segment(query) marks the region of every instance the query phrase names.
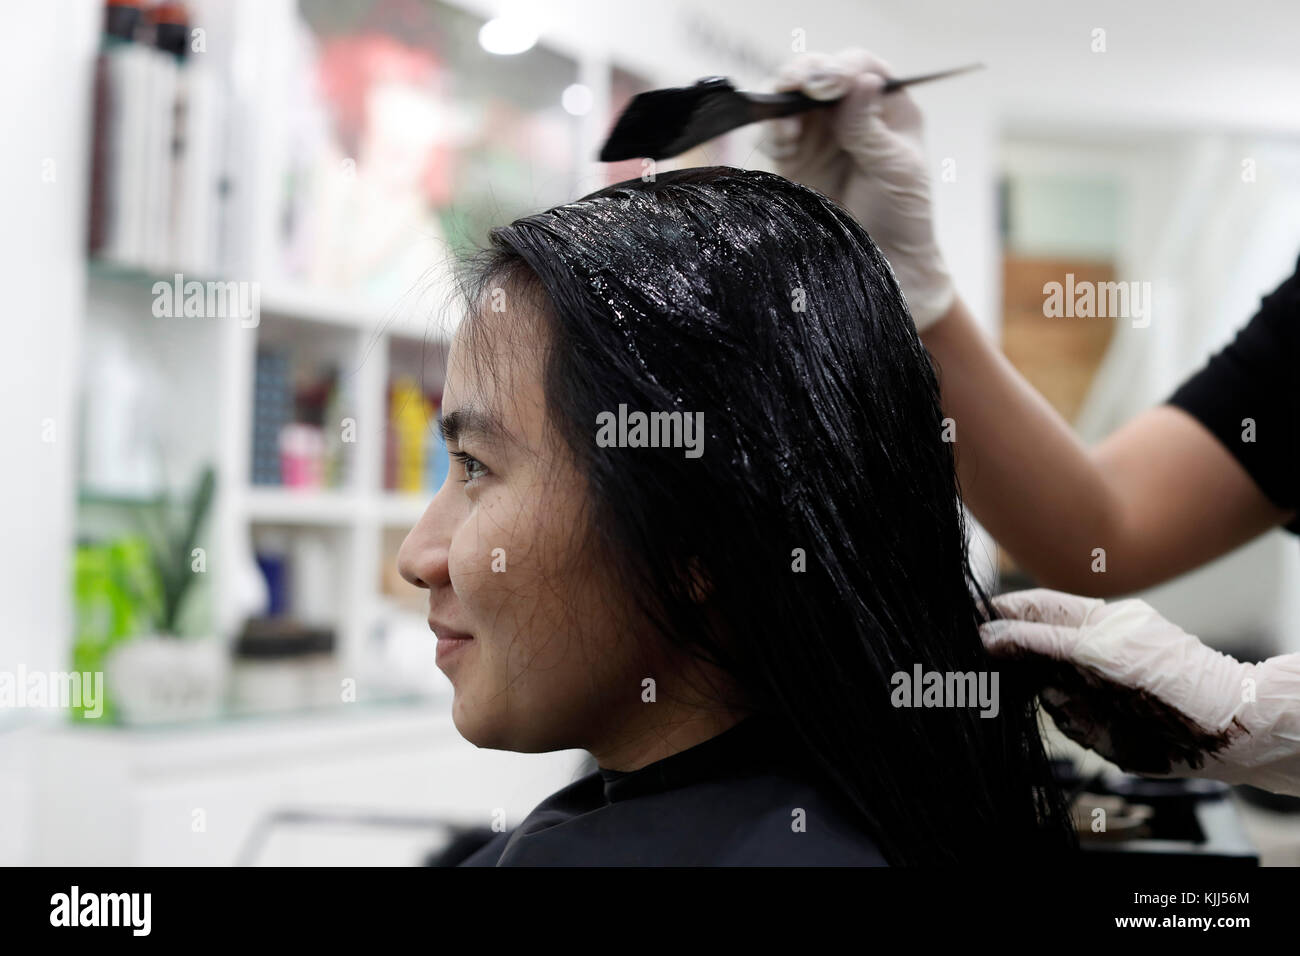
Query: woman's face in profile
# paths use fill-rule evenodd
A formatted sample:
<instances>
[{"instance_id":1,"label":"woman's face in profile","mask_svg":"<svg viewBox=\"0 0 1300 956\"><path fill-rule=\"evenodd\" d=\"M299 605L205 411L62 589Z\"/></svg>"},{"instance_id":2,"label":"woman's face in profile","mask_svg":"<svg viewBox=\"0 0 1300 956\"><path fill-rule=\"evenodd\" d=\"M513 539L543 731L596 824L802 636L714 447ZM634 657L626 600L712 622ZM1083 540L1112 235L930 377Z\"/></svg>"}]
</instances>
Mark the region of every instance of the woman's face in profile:
<instances>
[{"instance_id":1,"label":"woman's face in profile","mask_svg":"<svg viewBox=\"0 0 1300 956\"><path fill-rule=\"evenodd\" d=\"M477 337L458 334L451 347L442 407L452 459L450 474L400 548L399 566L406 579L429 590L429 622L439 639L438 664L454 686L453 720L461 734L476 746L530 752L572 747L595 748L595 729L620 726L641 704L641 681L652 674L632 620L604 562L596 560L587 544L586 485L559 435L548 424L542 384L543 348L502 316L487 313L473 320L488 324Z\"/></svg>"}]
</instances>

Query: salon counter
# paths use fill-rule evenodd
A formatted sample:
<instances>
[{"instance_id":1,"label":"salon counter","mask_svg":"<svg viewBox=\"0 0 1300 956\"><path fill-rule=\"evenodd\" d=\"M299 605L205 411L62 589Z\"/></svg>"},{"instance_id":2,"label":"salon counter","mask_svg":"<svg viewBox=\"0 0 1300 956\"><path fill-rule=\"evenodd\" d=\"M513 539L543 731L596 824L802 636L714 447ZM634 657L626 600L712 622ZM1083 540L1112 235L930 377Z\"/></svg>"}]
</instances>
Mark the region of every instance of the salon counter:
<instances>
[{"instance_id":1,"label":"salon counter","mask_svg":"<svg viewBox=\"0 0 1300 956\"><path fill-rule=\"evenodd\" d=\"M35 785L35 830L30 841L35 863L46 865L230 865L241 859L254 865L416 865L446 834L425 821L490 826L494 812L504 811L507 824L516 823L545 796L571 781L582 756L575 752L528 755L479 750L461 738L450 720L448 700L334 708L332 712L249 719L146 730L115 727L60 726L23 728ZM399 826L310 821L317 815L396 821Z\"/></svg>"}]
</instances>

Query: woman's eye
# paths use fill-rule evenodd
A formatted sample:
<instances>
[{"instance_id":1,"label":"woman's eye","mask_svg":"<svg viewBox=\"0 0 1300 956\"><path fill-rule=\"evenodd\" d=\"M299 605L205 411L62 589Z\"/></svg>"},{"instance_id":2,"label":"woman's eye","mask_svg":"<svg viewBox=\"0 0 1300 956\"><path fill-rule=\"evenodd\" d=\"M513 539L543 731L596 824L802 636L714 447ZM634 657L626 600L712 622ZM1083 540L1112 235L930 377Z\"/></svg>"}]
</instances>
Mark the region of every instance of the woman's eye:
<instances>
[{"instance_id":1,"label":"woman's eye","mask_svg":"<svg viewBox=\"0 0 1300 956\"><path fill-rule=\"evenodd\" d=\"M452 455L463 465L466 477L462 482L469 482L485 476L488 472L486 466L481 462L472 456L463 452L452 452Z\"/></svg>"}]
</instances>

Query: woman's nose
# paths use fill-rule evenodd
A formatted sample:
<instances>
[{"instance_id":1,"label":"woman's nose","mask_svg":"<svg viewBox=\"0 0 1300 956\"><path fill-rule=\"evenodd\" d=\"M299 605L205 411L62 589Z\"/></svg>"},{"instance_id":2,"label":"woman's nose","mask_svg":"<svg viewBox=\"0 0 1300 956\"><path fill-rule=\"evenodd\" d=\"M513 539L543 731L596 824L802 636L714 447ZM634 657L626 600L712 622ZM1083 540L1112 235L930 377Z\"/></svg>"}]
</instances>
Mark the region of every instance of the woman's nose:
<instances>
[{"instance_id":1,"label":"woman's nose","mask_svg":"<svg viewBox=\"0 0 1300 956\"><path fill-rule=\"evenodd\" d=\"M415 586L428 589L435 589L449 584L448 558L450 546L450 534L440 529L438 499L437 495L404 540L398 554L398 569L404 579Z\"/></svg>"}]
</instances>

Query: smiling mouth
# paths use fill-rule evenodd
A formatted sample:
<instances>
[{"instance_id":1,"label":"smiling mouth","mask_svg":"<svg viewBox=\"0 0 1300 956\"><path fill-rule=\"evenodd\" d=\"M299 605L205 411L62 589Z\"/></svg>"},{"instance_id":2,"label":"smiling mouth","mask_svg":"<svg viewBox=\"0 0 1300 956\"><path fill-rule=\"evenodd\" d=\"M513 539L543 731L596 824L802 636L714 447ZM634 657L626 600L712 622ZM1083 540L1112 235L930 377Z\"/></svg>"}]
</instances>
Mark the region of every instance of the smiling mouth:
<instances>
[{"instance_id":1,"label":"smiling mouth","mask_svg":"<svg viewBox=\"0 0 1300 956\"><path fill-rule=\"evenodd\" d=\"M445 665L452 655L471 644L474 640L473 635L444 627L430 619L429 625L437 640L436 647L436 664L441 668Z\"/></svg>"},{"instance_id":2,"label":"smiling mouth","mask_svg":"<svg viewBox=\"0 0 1300 956\"><path fill-rule=\"evenodd\" d=\"M444 627L437 622L430 619L428 622L430 628L439 642L445 641L462 642L473 640L473 635L468 633L454 630L448 627Z\"/></svg>"}]
</instances>

